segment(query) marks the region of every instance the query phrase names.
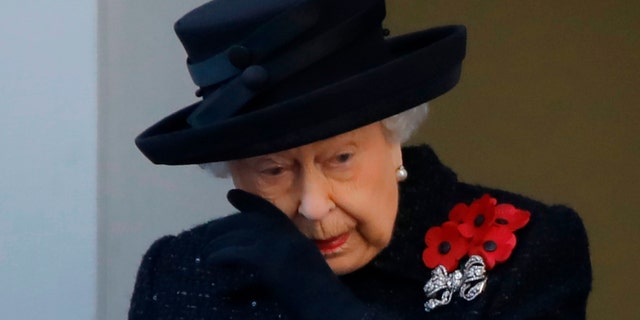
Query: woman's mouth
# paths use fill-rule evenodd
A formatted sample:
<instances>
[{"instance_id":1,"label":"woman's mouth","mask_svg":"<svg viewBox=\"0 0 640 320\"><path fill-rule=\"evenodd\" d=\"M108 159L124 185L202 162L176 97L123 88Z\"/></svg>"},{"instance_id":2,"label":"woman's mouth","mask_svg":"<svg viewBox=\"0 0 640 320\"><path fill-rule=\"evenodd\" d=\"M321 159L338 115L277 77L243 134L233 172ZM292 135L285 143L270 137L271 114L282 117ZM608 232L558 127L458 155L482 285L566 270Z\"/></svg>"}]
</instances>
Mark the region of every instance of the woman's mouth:
<instances>
[{"instance_id":1,"label":"woman's mouth","mask_svg":"<svg viewBox=\"0 0 640 320\"><path fill-rule=\"evenodd\" d=\"M323 255L326 255L334 253L340 250L340 249L348 240L350 236L349 231L340 235L326 239L317 239L313 240Z\"/></svg>"}]
</instances>

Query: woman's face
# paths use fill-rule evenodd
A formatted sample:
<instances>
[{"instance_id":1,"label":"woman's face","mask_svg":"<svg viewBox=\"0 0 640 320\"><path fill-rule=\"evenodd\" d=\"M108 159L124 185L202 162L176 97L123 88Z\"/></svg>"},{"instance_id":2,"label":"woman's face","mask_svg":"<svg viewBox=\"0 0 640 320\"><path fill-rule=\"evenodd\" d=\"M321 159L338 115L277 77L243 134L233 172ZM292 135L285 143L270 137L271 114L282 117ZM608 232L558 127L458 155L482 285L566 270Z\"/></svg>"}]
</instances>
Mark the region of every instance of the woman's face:
<instances>
[{"instance_id":1,"label":"woman's face","mask_svg":"<svg viewBox=\"0 0 640 320\"><path fill-rule=\"evenodd\" d=\"M234 183L237 188L256 194L268 200L284 212L294 223L302 233L315 242L328 264L336 274L346 274L363 266L373 259L390 241L398 205L398 189L395 170L402 164L400 144L390 142L385 137L382 124L378 122L331 138L295 148L262 156L231 161L229 165Z\"/></svg>"}]
</instances>

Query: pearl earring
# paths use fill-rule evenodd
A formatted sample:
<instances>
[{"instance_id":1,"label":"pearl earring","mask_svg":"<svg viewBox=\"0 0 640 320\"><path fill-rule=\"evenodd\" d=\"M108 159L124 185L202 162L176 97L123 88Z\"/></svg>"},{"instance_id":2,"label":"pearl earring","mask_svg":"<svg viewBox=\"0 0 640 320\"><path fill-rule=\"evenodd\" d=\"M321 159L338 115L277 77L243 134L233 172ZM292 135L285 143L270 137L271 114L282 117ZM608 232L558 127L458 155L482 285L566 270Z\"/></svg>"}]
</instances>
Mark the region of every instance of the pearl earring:
<instances>
[{"instance_id":1,"label":"pearl earring","mask_svg":"<svg viewBox=\"0 0 640 320\"><path fill-rule=\"evenodd\" d=\"M400 165L396 170L396 177L398 182L400 182L406 180L408 176L408 172L407 171L403 165Z\"/></svg>"}]
</instances>

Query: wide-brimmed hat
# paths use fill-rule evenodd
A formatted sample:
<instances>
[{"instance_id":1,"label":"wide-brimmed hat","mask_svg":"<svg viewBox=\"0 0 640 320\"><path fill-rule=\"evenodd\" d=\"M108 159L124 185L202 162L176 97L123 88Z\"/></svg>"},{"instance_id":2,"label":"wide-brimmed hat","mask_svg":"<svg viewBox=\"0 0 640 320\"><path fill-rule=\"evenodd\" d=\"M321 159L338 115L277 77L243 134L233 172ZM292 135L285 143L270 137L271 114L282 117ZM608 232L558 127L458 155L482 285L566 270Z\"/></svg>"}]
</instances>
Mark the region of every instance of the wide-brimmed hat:
<instances>
[{"instance_id":1,"label":"wide-brimmed hat","mask_svg":"<svg viewBox=\"0 0 640 320\"><path fill-rule=\"evenodd\" d=\"M203 99L182 109L153 125L136 138L137 147L155 164L178 165L222 161L250 157L288 149L341 134L396 114L430 100L450 90L459 80L466 42L466 29L462 26L444 26L387 39L382 24L385 13L384 0L214 0L195 9L176 21L175 30L188 55L187 64L193 80L200 88L197 93Z\"/></svg>"}]
</instances>

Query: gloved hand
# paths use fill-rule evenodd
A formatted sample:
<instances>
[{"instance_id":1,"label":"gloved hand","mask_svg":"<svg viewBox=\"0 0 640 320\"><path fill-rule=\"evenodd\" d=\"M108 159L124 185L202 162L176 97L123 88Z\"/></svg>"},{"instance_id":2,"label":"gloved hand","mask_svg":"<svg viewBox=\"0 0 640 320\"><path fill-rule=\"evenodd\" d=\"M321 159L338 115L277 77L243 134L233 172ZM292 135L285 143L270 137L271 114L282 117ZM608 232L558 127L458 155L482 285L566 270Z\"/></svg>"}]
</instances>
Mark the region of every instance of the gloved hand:
<instances>
[{"instance_id":1,"label":"gloved hand","mask_svg":"<svg viewBox=\"0 0 640 320\"><path fill-rule=\"evenodd\" d=\"M240 276L229 275L228 280L234 282L225 285L230 288L239 288L251 284L264 286L276 296L279 302L293 314L295 319L354 319L373 318L368 310L334 274L313 242L302 234L284 213L267 201L259 197L240 190L231 190L228 195L229 201L243 212L223 218L226 222L213 225L209 233L217 235L204 249L209 267L227 270L243 270L244 274Z\"/></svg>"}]
</instances>

